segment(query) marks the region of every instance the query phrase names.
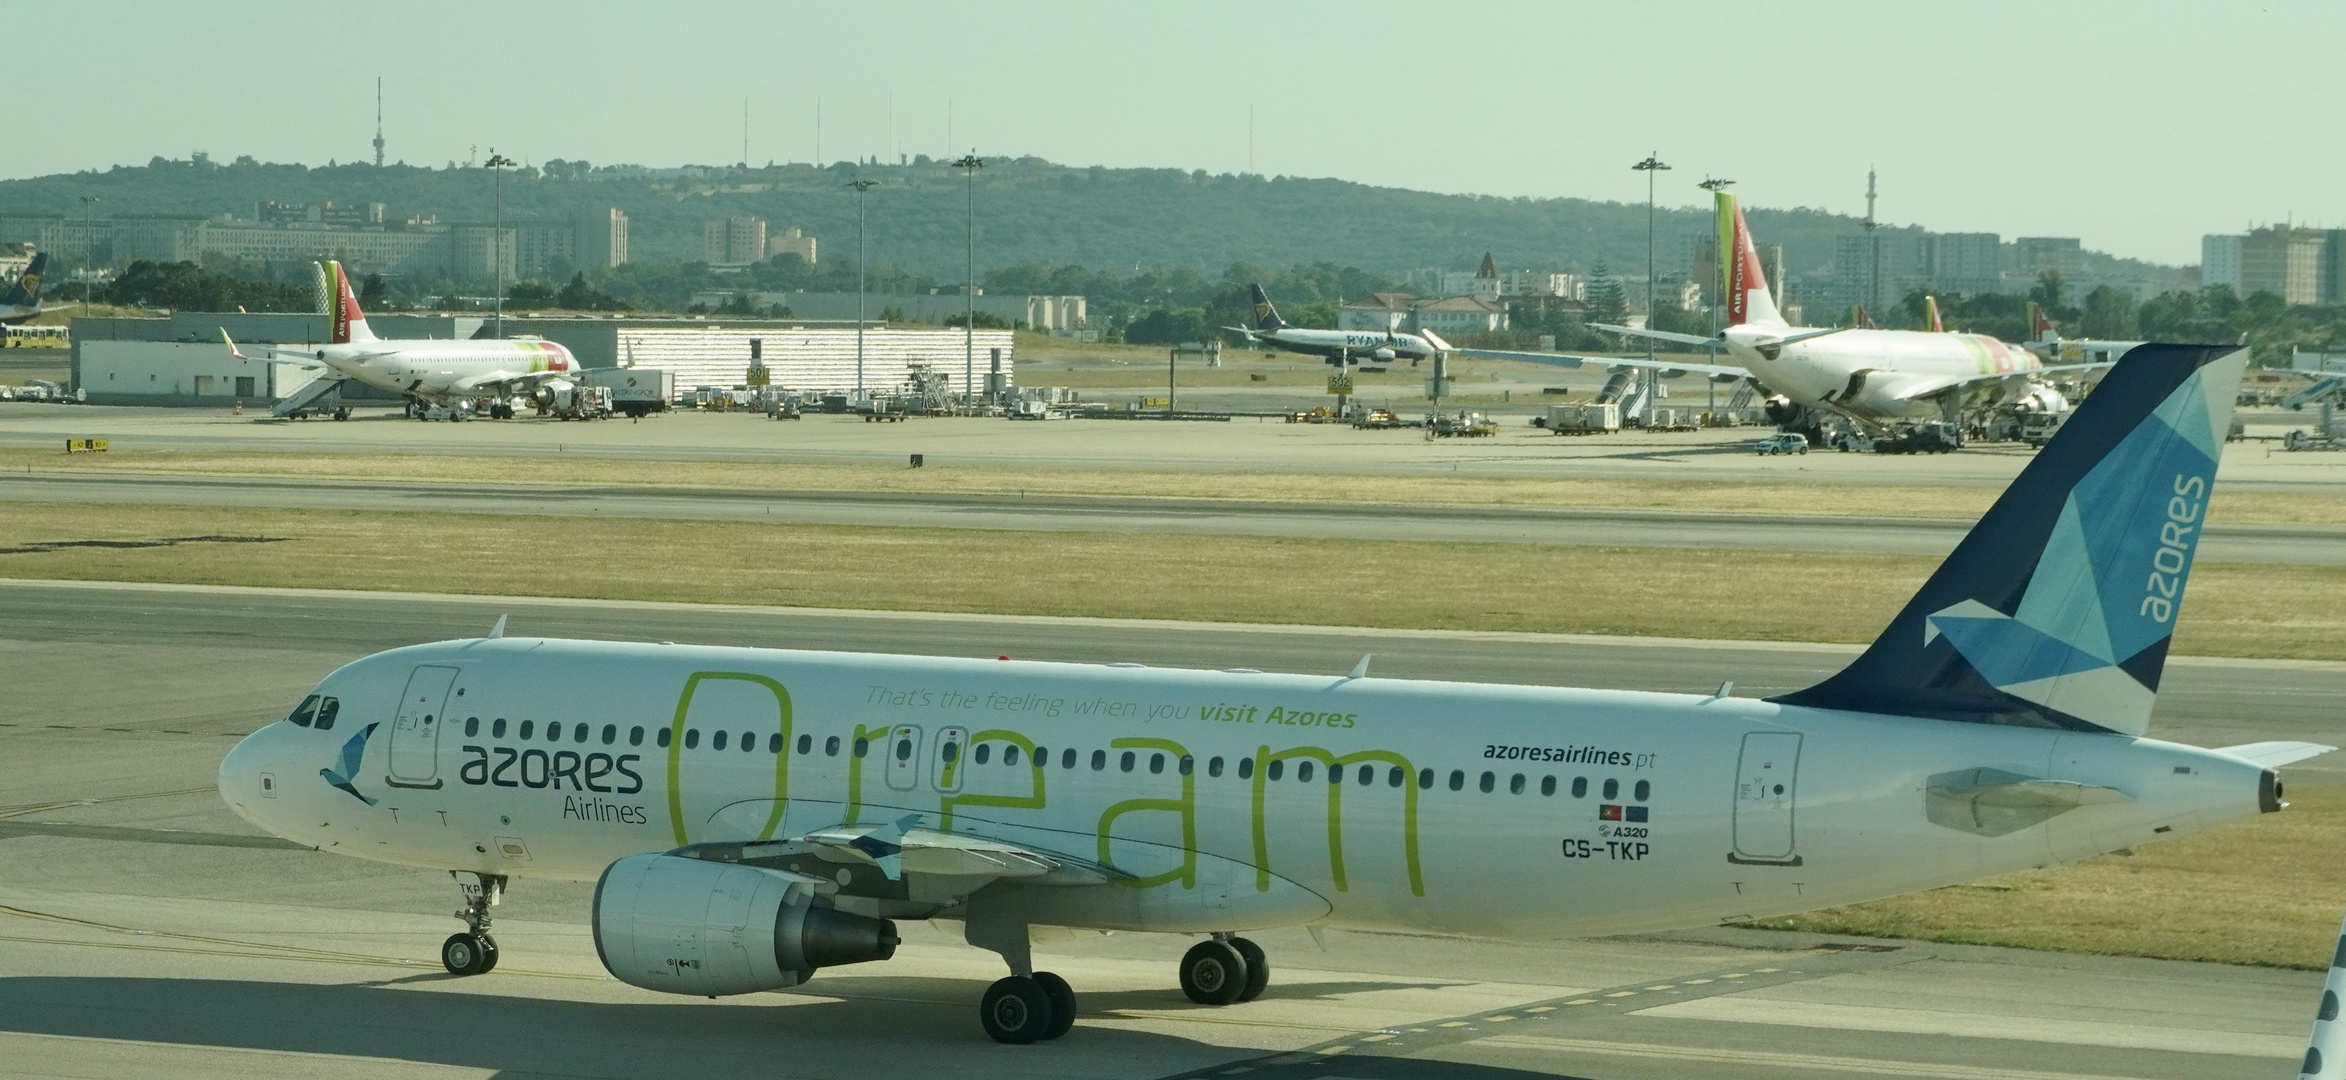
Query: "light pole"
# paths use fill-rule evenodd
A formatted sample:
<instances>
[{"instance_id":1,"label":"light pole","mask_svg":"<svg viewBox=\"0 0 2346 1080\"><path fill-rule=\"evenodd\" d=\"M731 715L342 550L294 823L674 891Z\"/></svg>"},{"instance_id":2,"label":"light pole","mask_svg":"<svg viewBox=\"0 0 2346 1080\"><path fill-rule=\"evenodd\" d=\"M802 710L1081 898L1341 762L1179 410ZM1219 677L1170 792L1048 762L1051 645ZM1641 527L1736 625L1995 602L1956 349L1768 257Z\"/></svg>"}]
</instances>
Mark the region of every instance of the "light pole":
<instances>
[{"instance_id":1,"label":"light pole","mask_svg":"<svg viewBox=\"0 0 2346 1080\"><path fill-rule=\"evenodd\" d=\"M970 385L974 375L974 176L976 170L985 166L984 160L976 156L974 150L951 164L965 171L965 219L967 234L967 264L965 276L965 375L963 387L965 396L974 400Z\"/></svg>"},{"instance_id":2,"label":"light pole","mask_svg":"<svg viewBox=\"0 0 2346 1080\"><path fill-rule=\"evenodd\" d=\"M1646 293L1647 329L1654 329L1656 276L1655 268L1655 173L1672 168L1658 159L1658 150L1648 154L1648 158L1632 166L1633 170L1646 172L1649 183L1648 247L1648 276ZM1641 409L1650 416L1653 394L1651 389L1642 396ZM1651 362L1654 357L1654 350L1648 337L1647 359Z\"/></svg>"},{"instance_id":3,"label":"light pole","mask_svg":"<svg viewBox=\"0 0 2346 1080\"><path fill-rule=\"evenodd\" d=\"M494 278L494 337L502 340L503 243L501 219L501 177L503 169L516 163L498 154L492 147L492 156L485 164L493 173L494 216L492 234L492 258Z\"/></svg>"},{"instance_id":4,"label":"light pole","mask_svg":"<svg viewBox=\"0 0 2346 1080\"><path fill-rule=\"evenodd\" d=\"M89 315L89 294L93 277L96 248L94 224L94 205L102 199L98 196L82 195L79 200L85 205L85 268L82 282L83 318Z\"/></svg>"},{"instance_id":5,"label":"light pole","mask_svg":"<svg viewBox=\"0 0 2346 1080\"><path fill-rule=\"evenodd\" d=\"M866 179L848 181L847 186L855 190L857 199L858 229L857 236L858 290L857 348L856 359L856 389L859 396L864 392L864 334L866 317L865 310L864 194L870 187L877 186L878 181Z\"/></svg>"}]
</instances>

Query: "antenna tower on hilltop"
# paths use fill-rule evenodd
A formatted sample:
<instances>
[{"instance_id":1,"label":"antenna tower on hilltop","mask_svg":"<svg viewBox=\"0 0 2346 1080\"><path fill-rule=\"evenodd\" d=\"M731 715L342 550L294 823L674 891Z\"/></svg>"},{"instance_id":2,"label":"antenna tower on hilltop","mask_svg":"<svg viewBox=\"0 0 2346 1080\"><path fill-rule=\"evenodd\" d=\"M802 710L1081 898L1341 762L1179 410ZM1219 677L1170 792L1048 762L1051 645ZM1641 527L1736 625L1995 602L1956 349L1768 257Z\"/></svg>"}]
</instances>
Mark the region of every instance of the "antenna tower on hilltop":
<instances>
[{"instance_id":1,"label":"antenna tower on hilltop","mask_svg":"<svg viewBox=\"0 0 2346 1080\"><path fill-rule=\"evenodd\" d=\"M384 164L385 141L383 135L383 77L377 76L377 130L373 142L375 167L381 168Z\"/></svg>"}]
</instances>

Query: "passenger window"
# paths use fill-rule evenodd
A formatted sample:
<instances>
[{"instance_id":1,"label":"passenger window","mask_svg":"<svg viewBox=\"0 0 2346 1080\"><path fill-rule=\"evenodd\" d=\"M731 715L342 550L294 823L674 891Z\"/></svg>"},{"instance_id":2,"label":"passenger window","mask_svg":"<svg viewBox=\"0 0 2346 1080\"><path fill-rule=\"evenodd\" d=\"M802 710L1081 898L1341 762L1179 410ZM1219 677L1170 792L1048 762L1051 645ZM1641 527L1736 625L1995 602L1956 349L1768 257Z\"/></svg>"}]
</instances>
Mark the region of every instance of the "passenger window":
<instances>
[{"instance_id":1,"label":"passenger window","mask_svg":"<svg viewBox=\"0 0 2346 1080\"><path fill-rule=\"evenodd\" d=\"M1425 768L1420 770L1418 777L1418 787L1422 790L1430 790L1434 785L1435 772L1430 768Z\"/></svg>"},{"instance_id":2,"label":"passenger window","mask_svg":"<svg viewBox=\"0 0 2346 1080\"><path fill-rule=\"evenodd\" d=\"M1267 779L1271 781L1277 781L1282 778L1284 771L1284 761L1274 760L1268 764L1265 773Z\"/></svg>"},{"instance_id":3,"label":"passenger window","mask_svg":"<svg viewBox=\"0 0 2346 1080\"><path fill-rule=\"evenodd\" d=\"M1449 776L1448 785L1449 789L1455 792L1463 790L1466 775L1460 770L1453 770Z\"/></svg>"},{"instance_id":4,"label":"passenger window","mask_svg":"<svg viewBox=\"0 0 2346 1080\"><path fill-rule=\"evenodd\" d=\"M313 720L320 699L319 695L309 695L285 718L298 726L309 727Z\"/></svg>"},{"instance_id":5,"label":"passenger window","mask_svg":"<svg viewBox=\"0 0 2346 1080\"><path fill-rule=\"evenodd\" d=\"M801 734L796 741L796 753L803 756L811 753L813 743L812 736L808 734Z\"/></svg>"},{"instance_id":6,"label":"passenger window","mask_svg":"<svg viewBox=\"0 0 2346 1080\"><path fill-rule=\"evenodd\" d=\"M942 761L949 764L953 762L958 758L960 748L958 743L953 741L946 741L940 749L940 756Z\"/></svg>"},{"instance_id":7,"label":"passenger window","mask_svg":"<svg viewBox=\"0 0 2346 1080\"><path fill-rule=\"evenodd\" d=\"M1515 774L1511 777L1509 788L1511 794L1519 795L1524 793L1526 786L1526 778L1524 774Z\"/></svg>"},{"instance_id":8,"label":"passenger window","mask_svg":"<svg viewBox=\"0 0 2346 1080\"><path fill-rule=\"evenodd\" d=\"M984 765L989 762L991 755L991 748L989 743L980 743L973 752L973 763L977 765Z\"/></svg>"},{"instance_id":9,"label":"passenger window","mask_svg":"<svg viewBox=\"0 0 2346 1080\"><path fill-rule=\"evenodd\" d=\"M1002 755L1003 764L1007 766L1014 766L1018 764L1021 756L1021 748L1015 744L1005 745Z\"/></svg>"},{"instance_id":10,"label":"passenger window","mask_svg":"<svg viewBox=\"0 0 2346 1080\"><path fill-rule=\"evenodd\" d=\"M1634 799L1638 802L1645 802L1649 799L1651 788L1650 781L1640 780L1636 783L1634 790Z\"/></svg>"},{"instance_id":11,"label":"passenger window","mask_svg":"<svg viewBox=\"0 0 2346 1080\"><path fill-rule=\"evenodd\" d=\"M644 735L644 729L640 726L632 726L629 733L628 742L630 746L641 746Z\"/></svg>"},{"instance_id":12,"label":"passenger window","mask_svg":"<svg viewBox=\"0 0 2346 1080\"><path fill-rule=\"evenodd\" d=\"M697 729L688 729L685 733L684 744L684 749L697 749L699 741L699 734Z\"/></svg>"},{"instance_id":13,"label":"passenger window","mask_svg":"<svg viewBox=\"0 0 2346 1080\"><path fill-rule=\"evenodd\" d=\"M1481 774L1479 782L1479 790L1484 793L1490 793L1494 791L1495 785L1495 774L1486 770Z\"/></svg>"},{"instance_id":14,"label":"passenger window","mask_svg":"<svg viewBox=\"0 0 2346 1080\"><path fill-rule=\"evenodd\" d=\"M713 750L724 750L727 746L729 733L721 728L713 732L711 744ZM687 742L688 748L692 746L693 740L692 733L688 733Z\"/></svg>"},{"instance_id":15,"label":"passenger window","mask_svg":"<svg viewBox=\"0 0 2346 1080\"><path fill-rule=\"evenodd\" d=\"M1541 792L1543 796L1551 797L1555 794L1557 787L1556 778L1552 775L1543 777L1541 785Z\"/></svg>"},{"instance_id":16,"label":"passenger window","mask_svg":"<svg viewBox=\"0 0 2346 1080\"><path fill-rule=\"evenodd\" d=\"M671 745L673 738L673 730L667 727L662 727L656 730L655 745L660 748L667 748Z\"/></svg>"},{"instance_id":17,"label":"passenger window","mask_svg":"<svg viewBox=\"0 0 2346 1080\"><path fill-rule=\"evenodd\" d=\"M1185 754L1179 759L1178 768L1178 773L1185 776L1193 775L1195 766L1194 758Z\"/></svg>"},{"instance_id":18,"label":"passenger window","mask_svg":"<svg viewBox=\"0 0 2346 1080\"><path fill-rule=\"evenodd\" d=\"M913 742L908 738L903 738L896 744L894 754L897 761L902 762L908 761L913 751Z\"/></svg>"},{"instance_id":19,"label":"passenger window","mask_svg":"<svg viewBox=\"0 0 2346 1080\"><path fill-rule=\"evenodd\" d=\"M1609 778L1603 783L1602 797L1607 800L1612 800L1618 798L1619 788L1619 780Z\"/></svg>"},{"instance_id":20,"label":"passenger window","mask_svg":"<svg viewBox=\"0 0 2346 1080\"><path fill-rule=\"evenodd\" d=\"M339 703L336 697L322 697L313 723L314 730L324 731L332 729L338 713Z\"/></svg>"},{"instance_id":21,"label":"passenger window","mask_svg":"<svg viewBox=\"0 0 2346 1080\"><path fill-rule=\"evenodd\" d=\"M768 737L768 754L779 755L782 749L783 741L781 734L777 732Z\"/></svg>"},{"instance_id":22,"label":"passenger window","mask_svg":"<svg viewBox=\"0 0 2346 1080\"><path fill-rule=\"evenodd\" d=\"M529 740L535 732L534 720L525 720L519 725L517 736L520 740Z\"/></svg>"},{"instance_id":23,"label":"passenger window","mask_svg":"<svg viewBox=\"0 0 2346 1080\"><path fill-rule=\"evenodd\" d=\"M1217 756L1209 760L1207 770L1209 777L1219 778L1222 774L1224 769L1224 758Z\"/></svg>"},{"instance_id":24,"label":"passenger window","mask_svg":"<svg viewBox=\"0 0 2346 1080\"><path fill-rule=\"evenodd\" d=\"M1253 774L1255 761L1252 757L1239 758L1237 765L1237 776L1241 779L1250 779Z\"/></svg>"},{"instance_id":25,"label":"passenger window","mask_svg":"<svg viewBox=\"0 0 2346 1080\"><path fill-rule=\"evenodd\" d=\"M1134 770L1136 758L1135 752L1126 751L1121 755L1120 766L1121 771L1128 773Z\"/></svg>"},{"instance_id":26,"label":"passenger window","mask_svg":"<svg viewBox=\"0 0 2346 1080\"><path fill-rule=\"evenodd\" d=\"M1104 750L1095 750L1092 755L1091 760L1091 768L1095 771L1103 770L1106 766L1106 754Z\"/></svg>"},{"instance_id":27,"label":"passenger window","mask_svg":"<svg viewBox=\"0 0 2346 1080\"><path fill-rule=\"evenodd\" d=\"M507 729L507 720L503 718L497 718L491 724L491 738L501 739L505 737Z\"/></svg>"},{"instance_id":28,"label":"passenger window","mask_svg":"<svg viewBox=\"0 0 2346 1080\"><path fill-rule=\"evenodd\" d=\"M1062 751L1061 764L1062 769L1072 770L1076 767L1077 751L1073 748L1067 748Z\"/></svg>"},{"instance_id":29,"label":"passenger window","mask_svg":"<svg viewBox=\"0 0 2346 1080\"><path fill-rule=\"evenodd\" d=\"M1589 783L1585 777L1575 777L1572 783L1571 792L1573 798L1586 798Z\"/></svg>"},{"instance_id":30,"label":"passenger window","mask_svg":"<svg viewBox=\"0 0 2346 1080\"><path fill-rule=\"evenodd\" d=\"M869 742L867 738L859 737L854 740L853 751L853 756L860 759L868 756Z\"/></svg>"},{"instance_id":31,"label":"passenger window","mask_svg":"<svg viewBox=\"0 0 2346 1080\"><path fill-rule=\"evenodd\" d=\"M1299 763L1297 770L1297 779L1302 782L1309 782L1313 777L1315 766L1313 762L1307 760Z\"/></svg>"},{"instance_id":32,"label":"passenger window","mask_svg":"<svg viewBox=\"0 0 2346 1080\"><path fill-rule=\"evenodd\" d=\"M1044 768L1049 766L1051 759L1051 753L1047 747L1039 746L1034 749L1032 758L1034 766L1038 768Z\"/></svg>"},{"instance_id":33,"label":"passenger window","mask_svg":"<svg viewBox=\"0 0 2346 1080\"><path fill-rule=\"evenodd\" d=\"M835 735L826 738L825 747L826 756L837 757L841 746L841 739Z\"/></svg>"},{"instance_id":34,"label":"passenger window","mask_svg":"<svg viewBox=\"0 0 2346 1080\"><path fill-rule=\"evenodd\" d=\"M740 734L739 745L743 752L755 752L758 742L754 732L745 731ZM778 740L778 735L774 737Z\"/></svg>"},{"instance_id":35,"label":"passenger window","mask_svg":"<svg viewBox=\"0 0 2346 1080\"><path fill-rule=\"evenodd\" d=\"M591 734L590 725L582 722L573 726L573 742L583 744L587 742Z\"/></svg>"},{"instance_id":36,"label":"passenger window","mask_svg":"<svg viewBox=\"0 0 2346 1080\"><path fill-rule=\"evenodd\" d=\"M617 729L615 725L606 724L603 729L601 737L602 745L615 745L617 738Z\"/></svg>"},{"instance_id":37,"label":"passenger window","mask_svg":"<svg viewBox=\"0 0 2346 1080\"><path fill-rule=\"evenodd\" d=\"M1152 755L1149 766L1149 771L1153 774L1162 774L1165 759L1163 754L1157 753Z\"/></svg>"},{"instance_id":38,"label":"passenger window","mask_svg":"<svg viewBox=\"0 0 2346 1080\"><path fill-rule=\"evenodd\" d=\"M562 726L560 722L549 722L546 728L546 739L550 742L560 742L562 735Z\"/></svg>"},{"instance_id":39,"label":"passenger window","mask_svg":"<svg viewBox=\"0 0 2346 1080\"><path fill-rule=\"evenodd\" d=\"M480 719L477 717L468 717L465 722L464 729L466 738L477 737L480 725Z\"/></svg>"},{"instance_id":40,"label":"passenger window","mask_svg":"<svg viewBox=\"0 0 2346 1080\"><path fill-rule=\"evenodd\" d=\"M1388 777L1388 787L1399 788L1404 784L1406 774L1399 766L1395 766L1390 769Z\"/></svg>"}]
</instances>

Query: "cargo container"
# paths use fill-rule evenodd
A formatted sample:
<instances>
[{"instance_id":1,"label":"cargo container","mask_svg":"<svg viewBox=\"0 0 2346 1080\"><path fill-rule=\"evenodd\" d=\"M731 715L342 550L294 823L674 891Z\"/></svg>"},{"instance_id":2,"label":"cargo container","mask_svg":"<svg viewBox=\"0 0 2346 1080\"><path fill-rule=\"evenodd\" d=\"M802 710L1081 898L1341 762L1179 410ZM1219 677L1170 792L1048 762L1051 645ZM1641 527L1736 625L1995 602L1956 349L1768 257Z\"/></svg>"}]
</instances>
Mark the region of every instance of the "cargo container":
<instances>
[{"instance_id":1,"label":"cargo container","mask_svg":"<svg viewBox=\"0 0 2346 1080\"><path fill-rule=\"evenodd\" d=\"M584 380L588 385L607 387L611 393L611 406L615 411L638 418L653 412L666 410L675 393L674 373L665 369L635 367L587 369Z\"/></svg>"}]
</instances>

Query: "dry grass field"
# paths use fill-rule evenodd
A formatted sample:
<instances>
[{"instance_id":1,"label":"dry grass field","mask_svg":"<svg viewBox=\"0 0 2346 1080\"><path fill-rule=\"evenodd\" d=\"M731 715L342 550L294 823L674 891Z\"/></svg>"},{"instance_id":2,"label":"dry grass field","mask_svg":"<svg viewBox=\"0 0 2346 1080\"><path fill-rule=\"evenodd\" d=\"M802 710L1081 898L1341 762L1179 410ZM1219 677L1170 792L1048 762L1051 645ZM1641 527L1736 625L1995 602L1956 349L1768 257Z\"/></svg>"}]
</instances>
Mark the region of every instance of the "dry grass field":
<instances>
[{"instance_id":1,"label":"dry grass field","mask_svg":"<svg viewBox=\"0 0 2346 1080\"><path fill-rule=\"evenodd\" d=\"M0 520L0 576L297 587L330 581L371 588L880 609L1859 643L1873 638L1936 564L1932 557L1775 551L1674 550L1660 558L1652 549L1240 537L1166 539L1150 535L889 528L660 520L17 503ZM2303 603L2306 594L2346 584L2346 568L2208 563L2200 567L2176 637L2178 654L2346 660L2346 608ZM578 568L548 574L544 554L554 550L594 553L675 552L676 572L645 576L641 559L584 560ZM1831 581L1833 602L1786 605L1776 591L1736 583ZM596 565L628 568L598 576Z\"/></svg>"},{"instance_id":2,"label":"dry grass field","mask_svg":"<svg viewBox=\"0 0 2346 1080\"><path fill-rule=\"evenodd\" d=\"M1265 472L1164 471L932 465L917 471L894 466L593 458L591 468L570 456L395 454L319 454L258 451L117 451L107 454L66 455L49 449L0 448L0 469L15 472L98 472L373 480L388 475L412 481L526 485L646 486L787 492L865 492L1186 499L1299 503L1332 502L1371 505L1555 507L1630 506L1659 511L1975 519L2001 492L1997 487L1753 481L1669 481ZM2209 521L2221 524L2346 524L2346 494L2217 490Z\"/></svg>"}]
</instances>

